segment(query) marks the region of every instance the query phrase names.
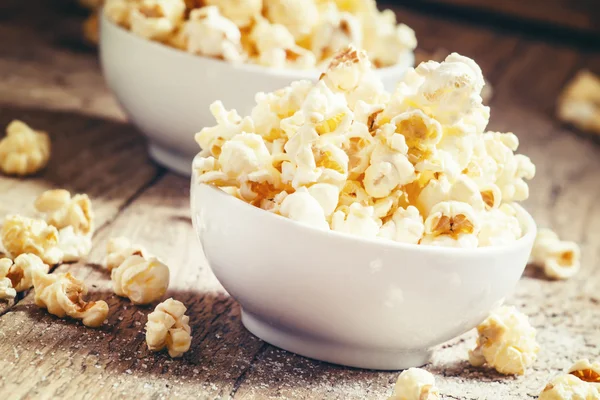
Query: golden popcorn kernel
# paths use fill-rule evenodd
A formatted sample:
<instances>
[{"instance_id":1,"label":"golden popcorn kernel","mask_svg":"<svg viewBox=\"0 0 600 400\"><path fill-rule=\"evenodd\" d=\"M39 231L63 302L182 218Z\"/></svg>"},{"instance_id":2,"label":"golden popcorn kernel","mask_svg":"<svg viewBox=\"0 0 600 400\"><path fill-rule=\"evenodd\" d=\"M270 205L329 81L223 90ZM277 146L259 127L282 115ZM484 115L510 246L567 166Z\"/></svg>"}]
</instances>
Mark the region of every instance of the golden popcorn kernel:
<instances>
[{"instance_id":1,"label":"golden popcorn kernel","mask_svg":"<svg viewBox=\"0 0 600 400\"><path fill-rule=\"evenodd\" d=\"M495 203L494 195L493 191L489 190L490 191L485 191L481 192L481 195L484 202L486 206L486 209L492 209Z\"/></svg>"},{"instance_id":2,"label":"golden popcorn kernel","mask_svg":"<svg viewBox=\"0 0 600 400\"><path fill-rule=\"evenodd\" d=\"M600 383L600 374L597 372L591 369L582 369L584 370L579 370L568 372L571 374L577 377L583 381L590 383Z\"/></svg>"},{"instance_id":3,"label":"golden popcorn kernel","mask_svg":"<svg viewBox=\"0 0 600 400\"><path fill-rule=\"evenodd\" d=\"M0 168L5 174L23 176L34 174L42 169L47 165L50 155L51 145L49 136L46 132L38 131L32 129L26 124L18 120L14 120L7 126L6 131L7 135L0 141Z\"/></svg>"},{"instance_id":4,"label":"golden popcorn kernel","mask_svg":"<svg viewBox=\"0 0 600 400\"><path fill-rule=\"evenodd\" d=\"M222 147L226 141L224 137L218 136L211 142L209 152L216 158L220 157Z\"/></svg>"},{"instance_id":5,"label":"golden popcorn kernel","mask_svg":"<svg viewBox=\"0 0 600 400\"><path fill-rule=\"evenodd\" d=\"M71 198L70 193L65 190L60 189L56 190L50 190L43 193L36 200L34 204L36 210L45 214L46 222L58 229L62 229L68 226L72 227L75 233L87 235L92 233L94 229L94 215L91 202L89 198L86 194L77 194Z\"/></svg>"},{"instance_id":6,"label":"golden popcorn kernel","mask_svg":"<svg viewBox=\"0 0 600 400\"><path fill-rule=\"evenodd\" d=\"M60 262L63 256L62 251L58 248L59 236L57 229L53 226L47 225L44 220L28 218L17 215L11 215L6 217L2 228L1 238L4 247L13 258L25 253L31 253L41 258L46 264L53 265Z\"/></svg>"},{"instance_id":7,"label":"golden popcorn kernel","mask_svg":"<svg viewBox=\"0 0 600 400\"><path fill-rule=\"evenodd\" d=\"M113 283L113 290L118 296L127 297L135 304L149 304L159 299L165 294L168 287L170 276L170 272L168 266L155 257L149 256L146 257L134 254L129 256L117 267L111 270L111 279Z\"/></svg>"},{"instance_id":8,"label":"golden popcorn kernel","mask_svg":"<svg viewBox=\"0 0 600 400\"><path fill-rule=\"evenodd\" d=\"M174 358L182 356L185 352L189 350L191 343L191 329L189 325L189 317L183 314L187 311L185 306L179 301L170 298L157 305L153 312L148 315L148 320L145 326L146 332L146 341L148 348L152 351L160 351L166 347L170 356Z\"/></svg>"},{"instance_id":9,"label":"golden popcorn kernel","mask_svg":"<svg viewBox=\"0 0 600 400\"><path fill-rule=\"evenodd\" d=\"M557 263L562 267L569 267L574 265L575 255L574 251L570 250L568 250L564 252L558 257Z\"/></svg>"},{"instance_id":10,"label":"golden popcorn kernel","mask_svg":"<svg viewBox=\"0 0 600 400\"><path fill-rule=\"evenodd\" d=\"M313 148L313 153L315 157L316 166L324 168L333 170L341 174L345 174L347 172L345 166L344 166L334 159L332 153L328 151L323 151L319 149Z\"/></svg>"},{"instance_id":11,"label":"golden popcorn kernel","mask_svg":"<svg viewBox=\"0 0 600 400\"><path fill-rule=\"evenodd\" d=\"M367 122L367 126L370 133L373 134L373 131L375 131L377 127L377 118L379 114L384 110L382 109L377 111L376 111L370 115L369 116Z\"/></svg>"},{"instance_id":12,"label":"golden popcorn kernel","mask_svg":"<svg viewBox=\"0 0 600 400\"><path fill-rule=\"evenodd\" d=\"M474 227L470 220L463 214L459 214L454 217L449 217L444 215L440 217L432 233L437 236L444 234L448 235L456 239L462 234L472 234L474 231Z\"/></svg>"},{"instance_id":13,"label":"golden popcorn kernel","mask_svg":"<svg viewBox=\"0 0 600 400\"><path fill-rule=\"evenodd\" d=\"M157 3L150 4L146 3L142 3L138 9L145 17L150 18L161 18L165 17L165 15L161 6Z\"/></svg>"},{"instance_id":14,"label":"golden popcorn kernel","mask_svg":"<svg viewBox=\"0 0 600 400\"><path fill-rule=\"evenodd\" d=\"M346 114L342 112L337 114L332 117L322 121L315 125L315 129L319 135L321 135L335 131L339 126Z\"/></svg>"}]
</instances>

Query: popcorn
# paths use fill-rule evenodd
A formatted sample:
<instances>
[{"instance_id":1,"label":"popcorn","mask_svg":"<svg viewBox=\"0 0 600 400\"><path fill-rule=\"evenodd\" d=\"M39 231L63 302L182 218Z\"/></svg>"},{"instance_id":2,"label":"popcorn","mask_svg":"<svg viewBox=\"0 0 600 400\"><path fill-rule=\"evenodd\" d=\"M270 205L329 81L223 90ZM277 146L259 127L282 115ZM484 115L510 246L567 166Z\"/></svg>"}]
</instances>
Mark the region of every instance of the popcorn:
<instances>
[{"instance_id":1,"label":"popcorn","mask_svg":"<svg viewBox=\"0 0 600 400\"><path fill-rule=\"evenodd\" d=\"M154 311L148 315L148 320L145 327L146 331L146 341L149 349L153 351L159 351L166 347L170 356L173 358L180 357L189 350L191 343L191 329L189 325L189 317L185 315L186 307L179 301L170 298L157 305Z\"/></svg>"},{"instance_id":2,"label":"popcorn","mask_svg":"<svg viewBox=\"0 0 600 400\"><path fill-rule=\"evenodd\" d=\"M8 273L13 263L9 258L0 258L0 299L11 299L16 297L17 292L13 287L11 279L7 277Z\"/></svg>"},{"instance_id":3,"label":"popcorn","mask_svg":"<svg viewBox=\"0 0 600 400\"><path fill-rule=\"evenodd\" d=\"M430 373L420 368L409 368L401 373L396 382L392 396L387 399L390 400L435 400L439 399L439 392L435 386L435 377Z\"/></svg>"},{"instance_id":4,"label":"popcorn","mask_svg":"<svg viewBox=\"0 0 600 400\"><path fill-rule=\"evenodd\" d=\"M13 261L7 258L0 259L0 278L7 278L11 281L11 286L17 292L21 292L30 289L33 285L33 277L36 272L48 273L49 269L48 265L44 264L42 260L37 256L33 254L21 254Z\"/></svg>"},{"instance_id":5,"label":"popcorn","mask_svg":"<svg viewBox=\"0 0 600 400\"><path fill-rule=\"evenodd\" d=\"M135 304L149 304L161 298L166 292L169 282L169 268L157 258L152 256L145 256L135 253L128 256L116 267L111 270L111 279L113 283L113 290L118 296L127 297Z\"/></svg>"},{"instance_id":6,"label":"popcorn","mask_svg":"<svg viewBox=\"0 0 600 400\"><path fill-rule=\"evenodd\" d=\"M573 365L569 370L567 374L560 375L551 380L546 386L540 395L539 400L579 400L600 399L600 363L596 362L592 364L587 360L580 360Z\"/></svg>"},{"instance_id":7,"label":"popcorn","mask_svg":"<svg viewBox=\"0 0 600 400\"><path fill-rule=\"evenodd\" d=\"M314 0L263 0L267 18L274 23L283 25L287 28L294 38L298 40L303 38L310 34L315 24L319 17L319 11Z\"/></svg>"},{"instance_id":8,"label":"popcorn","mask_svg":"<svg viewBox=\"0 0 600 400\"><path fill-rule=\"evenodd\" d=\"M147 39L156 40L166 40L182 21L186 7L184 0L143 0L135 2L129 14L129 23L131 31L136 34Z\"/></svg>"},{"instance_id":9,"label":"popcorn","mask_svg":"<svg viewBox=\"0 0 600 400\"><path fill-rule=\"evenodd\" d=\"M47 165L50 155L50 140L48 134L44 132L34 130L24 123L15 119L7 126L6 131L7 135L0 141L0 170L6 174L24 176L33 174L41 170Z\"/></svg>"},{"instance_id":10,"label":"popcorn","mask_svg":"<svg viewBox=\"0 0 600 400\"><path fill-rule=\"evenodd\" d=\"M469 361L474 366L481 366L487 364L503 374L515 374L522 375L526 368L530 367L536 359L539 346L535 338L536 331L529 323L527 316L519 312L513 307L503 306L494 312L481 324L477 328L479 335L476 348L469 352Z\"/></svg>"},{"instance_id":11,"label":"popcorn","mask_svg":"<svg viewBox=\"0 0 600 400\"><path fill-rule=\"evenodd\" d=\"M79 234L75 232L73 226L67 226L59 230L59 239L58 246L63 254L62 262L75 262L85 257L90 253L92 246L91 236Z\"/></svg>"},{"instance_id":12,"label":"popcorn","mask_svg":"<svg viewBox=\"0 0 600 400\"><path fill-rule=\"evenodd\" d=\"M68 191L61 189L46 191L39 196L34 204L37 211L44 214L46 222L58 229L62 229L69 226L73 228L74 233L85 235L91 235L94 230L94 215L90 199L86 194L78 194L72 197Z\"/></svg>"},{"instance_id":13,"label":"popcorn","mask_svg":"<svg viewBox=\"0 0 600 400\"><path fill-rule=\"evenodd\" d=\"M217 6L221 14L226 18L230 20L240 28L248 27L257 16L260 15L263 7L263 0L204 0L204 3L209 6Z\"/></svg>"},{"instance_id":14,"label":"popcorn","mask_svg":"<svg viewBox=\"0 0 600 400\"><path fill-rule=\"evenodd\" d=\"M301 81L272 93L259 93L250 116L242 117L235 110L227 111L220 102L213 103L211 110L217 121L216 126L204 128L195 138L202 148L193 165L196 181L216 186L249 204L322 230L335 230L353 235L416 244L469 248L507 245L521 238L523 233L517 212L512 203L528 196L527 180L533 177L535 168L528 158L514 153L519 141L513 133L484 132L490 111L482 103L480 93L484 84L480 69L472 60L454 53L441 63L428 62L407 73L392 96L386 92L375 75L365 52L350 46L333 57L329 67L316 83ZM342 7L366 13L374 12L372 3L329 2L326 7ZM255 22L254 29L266 22L260 17Z\"/></svg>"},{"instance_id":15,"label":"popcorn","mask_svg":"<svg viewBox=\"0 0 600 400\"><path fill-rule=\"evenodd\" d=\"M285 197L281 204L280 211L280 215L309 226L324 230L329 230L329 225L326 219L325 211L318 200L310 194L309 190L303 187L302 187Z\"/></svg>"},{"instance_id":16,"label":"popcorn","mask_svg":"<svg viewBox=\"0 0 600 400\"><path fill-rule=\"evenodd\" d=\"M480 220L470 204L456 201L445 201L439 203L432 208L431 212L424 223L425 233L422 244L429 244L447 246L470 247L477 247L478 243L477 237L480 227Z\"/></svg>"},{"instance_id":17,"label":"popcorn","mask_svg":"<svg viewBox=\"0 0 600 400\"><path fill-rule=\"evenodd\" d=\"M138 255L147 258L150 256L146 249L141 246L132 244L130 240L124 237L118 237L109 239L106 250L106 257L103 263L109 272L121 265L130 255Z\"/></svg>"},{"instance_id":18,"label":"popcorn","mask_svg":"<svg viewBox=\"0 0 600 400\"><path fill-rule=\"evenodd\" d=\"M109 309L107 303L101 300L88 302L84 301L82 297L87 294L88 290L83 282L73 277L70 273L62 274L47 274L38 272L33 275L33 283L35 290L35 302L39 307L46 308L48 312L60 318L67 316L76 319L81 319L84 325L95 328L100 327L108 315Z\"/></svg>"},{"instance_id":19,"label":"popcorn","mask_svg":"<svg viewBox=\"0 0 600 400\"><path fill-rule=\"evenodd\" d=\"M332 215L331 229L336 231L358 236L370 238L376 237L382 224L380 220L374 216L374 208L369 206L368 207L364 206L359 203L352 203L349 207L343 206L339 207L337 211Z\"/></svg>"},{"instance_id":20,"label":"popcorn","mask_svg":"<svg viewBox=\"0 0 600 400\"><path fill-rule=\"evenodd\" d=\"M187 51L191 53L204 55L223 59L223 60L235 62L243 61L245 57L243 53L241 40L242 38L239 28L232 22L220 14L218 8L214 6L210 6L192 10L189 19L185 24L183 28L184 35L187 40Z\"/></svg>"},{"instance_id":21,"label":"popcorn","mask_svg":"<svg viewBox=\"0 0 600 400\"><path fill-rule=\"evenodd\" d=\"M265 66L277 68L285 68L287 67L303 69L313 68L316 64L316 60L313 53L297 45L293 36L284 25L277 24L273 24L261 18L254 26L250 35L250 39L254 44L258 53L258 63Z\"/></svg>"},{"instance_id":22,"label":"popcorn","mask_svg":"<svg viewBox=\"0 0 600 400\"><path fill-rule=\"evenodd\" d=\"M408 67L413 61L412 53L417 44L413 30L403 24L398 24L392 10L380 12L374 1L369 1L270 0L106 0L103 11L108 19L140 36L192 53L221 59L231 62L248 62L274 68L314 69L319 65L326 65L334 53L352 44L366 49L378 68L400 64ZM373 80L365 80L358 91L366 93L383 89ZM90 36L94 33L94 20L85 25ZM366 101L366 94L354 97L362 97Z\"/></svg>"},{"instance_id":23,"label":"popcorn","mask_svg":"<svg viewBox=\"0 0 600 400\"><path fill-rule=\"evenodd\" d=\"M418 209L413 206L409 206L407 209L399 208L395 211L391 219L382 226L378 234L379 237L385 238L399 242L418 244L424 233L425 229L422 216L419 213Z\"/></svg>"},{"instance_id":24,"label":"popcorn","mask_svg":"<svg viewBox=\"0 0 600 400\"><path fill-rule=\"evenodd\" d=\"M575 275L580 269L580 247L574 242L560 240L556 233L548 229L540 229L537 234L533 249L530 258L530 262L543 268L545 274L549 277L555 279L567 279Z\"/></svg>"},{"instance_id":25,"label":"popcorn","mask_svg":"<svg viewBox=\"0 0 600 400\"><path fill-rule=\"evenodd\" d=\"M582 130L600 135L600 78L589 71L581 70L576 75L567 85L560 96L557 103L557 115L560 120L569 123Z\"/></svg>"},{"instance_id":26,"label":"popcorn","mask_svg":"<svg viewBox=\"0 0 600 400\"><path fill-rule=\"evenodd\" d=\"M241 43L241 34L237 26L232 22L222 16L216 6L210 6L197 9L191 11L190 16L183 29L184 35L187 39L187 51L197 54L201 54L222 59L233 62L238 62L244 59Z\"/></svg>"},{"instance_id":27,"label":"popcorn","mask_svg":"<svg viewBox=\"0 0 600 400\"><path fill-rule=\"evenodd\" d=\"M24 217L17 215L10 215L5 218L2 228L2 244L13 258L25 253L31 253L41 258L44 263L52 265L62 262L63 254L58 246L59 236L57 229L53 226L47 225L45 221L41 220Z\"/></svg>"}]
</instances>

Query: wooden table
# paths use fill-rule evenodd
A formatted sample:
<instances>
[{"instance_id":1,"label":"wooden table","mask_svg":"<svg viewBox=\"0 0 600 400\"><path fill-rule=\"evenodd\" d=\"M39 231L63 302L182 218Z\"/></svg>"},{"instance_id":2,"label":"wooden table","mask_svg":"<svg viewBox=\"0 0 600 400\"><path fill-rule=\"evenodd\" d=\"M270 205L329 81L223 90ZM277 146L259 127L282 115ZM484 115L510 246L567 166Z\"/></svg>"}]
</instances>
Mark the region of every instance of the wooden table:
<instances>
[{"instance_id":1,"label":"wooden table","mask_svg":"<svg viewBox=\"0 0 600 400\"><path fill-rule=\"evenodd\" d=\"M53 150L50 166L38 176L26 179L0 178L0 213L31 212L34 197L48 188L60 187L89 194L96 210L98 227L88 262L60 266L56 272L70 271L90 285L93 298L106 300L112 309L108 322L101 330L88 329L73 321L55 318L34 305L31 293L2 308L0 320L0 399L157 399L162 398L235 399L386 399L399 373L366 371L329 365L284 352L259 340L241 326L239 305L225 293L207 266L191 226L188 208L188 179L168 172L148 160L144 139L125 119L103 83L95 53L80 43L79 30L82 15L43 1L4 0L0 6L0 126L17 117L52 134ZM529 268L510 301L529 315L538 332L541 351L533 369L521 378L505 377L488 370L469 367L466 351L475 344L472 332L439 347L427 369L434 373L445 399L533 399L552 376L581 357L600 359L600 148L598 142L563 127L553 119L553 106L557 94L567 79L584 66L600 73L600 55L596 52L513 33L423 15L400 9L401 18L416 30L422 48L430 51L443 47L475 58L494 87L491 129L518 133L522 152L531 156L538 170L526 205L541 225L554 227L563 237L582 243L584 265L580 274L566 282L551 282ZM170 295L188 305L193 332L192 348L181 361L147 351L143 328L150 308L136 307L112 294L109 277L100 265L108 237L124 234L165 259L172 268Z\"/></svg>"}]
</instances>

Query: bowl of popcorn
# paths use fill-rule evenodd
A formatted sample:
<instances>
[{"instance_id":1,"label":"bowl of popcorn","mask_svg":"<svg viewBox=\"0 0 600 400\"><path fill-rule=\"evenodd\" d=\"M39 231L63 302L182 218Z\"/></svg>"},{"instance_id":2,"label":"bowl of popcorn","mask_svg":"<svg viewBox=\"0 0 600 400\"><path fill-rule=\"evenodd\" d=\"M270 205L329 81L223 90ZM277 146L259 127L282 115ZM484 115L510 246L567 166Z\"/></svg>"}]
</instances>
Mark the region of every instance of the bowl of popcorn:
<instances>
[{"instance_id":1,"label":"bowl of popcorn","mask_svg":"<svg viewBox=\"0 0 600 400\"><path fill-rule=\"evenodd\" d=\"M208 105L220 99L241 113L249 114L254 106L256 93L267 93L301 80L317 81L322 71L337 50L351 43L366 49L376 67L376 75L390 91L407 68L413 65L416 42L414 32L406 25L397 23L395 15L391 10L380 12L373 0L340 1L290 0L208 0L204 2L177 0L106 0L101 17L100 56L106 81L132 122L149 138L149 153L155 161L176 171L189 175L191 162L196 152L192 134L200 128L214 123ZM286 109L279 109L280 117L285 116Z\"/></svg>"},{"instance_id":2,"label":"bowl of popcorn","mask_svg":"<svg viewBox=\"0 0 600 400\"><path fill-rule=\"evenodd\" d=\"M384 90L382 85L362 85L377 79L366 54L350 47L338 54L318 82L297 83L258 98L255 109L272 110L271 103L287 109L286 116L254 112L243 118L219 102L211 107L218 125L202 129L195 137L202 150L194 159L192 183L192 218L208 262L222 285L241 303L243 324L260 338L279 347L312 358L349 366L378 369L402 369L427 363L431 348L475 327L512 292L525 267L537 232L533 219L517 202L528 198L527 180L533 177L536 169L527 156L514 154L519 142L513 133L486 132L490 112L480 95L484 82L480 68L472 59L453 53L441 63L430 61L408 70L393 94Z\"/></svg>"}]
</instances>

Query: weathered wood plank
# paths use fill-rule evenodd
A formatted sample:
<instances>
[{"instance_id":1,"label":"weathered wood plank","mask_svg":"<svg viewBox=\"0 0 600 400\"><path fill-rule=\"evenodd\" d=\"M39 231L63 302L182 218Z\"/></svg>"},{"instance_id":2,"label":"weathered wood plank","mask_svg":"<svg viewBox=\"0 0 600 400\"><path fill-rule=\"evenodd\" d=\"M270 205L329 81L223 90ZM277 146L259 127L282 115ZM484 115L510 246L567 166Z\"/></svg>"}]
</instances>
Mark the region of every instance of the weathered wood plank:
<instances>
[{"instance_id":1,"label":"weathered wood plank","mask_svg":"<svg viewBox=\"0 0 600 400\"><path fill-rule=\"evenodd\" d=\"M61 266L57 272L70 271L90 285L92 299L105 299L111 308L108 323L98 330L89 329L72 320L61 320L36 307L31 293L0 319L0 394L10 394L10 398L76 398L121 399L191 398L208 399L227 398L239 377L244 373L264 344L241 327L238 305L225 293L208 268L188 217L188 179L168 174L124 209L111 225L102 229L94 239L95 246L89 260L96 263ZM171 282L168 295L186 303L193 332L192 350L180 360L171 360L166 353L156 354L149 352L145 344L144 327L146 316L154 308L135 306L113 294L109 275L99 264L104 256L105 243L112 235L124 235L143 245L162 258L171 266Z\"/></svg>"}]
</instances>

